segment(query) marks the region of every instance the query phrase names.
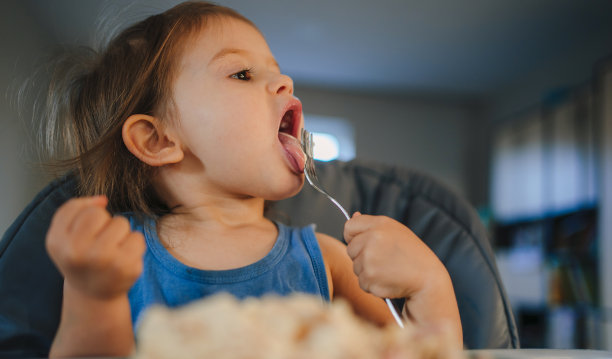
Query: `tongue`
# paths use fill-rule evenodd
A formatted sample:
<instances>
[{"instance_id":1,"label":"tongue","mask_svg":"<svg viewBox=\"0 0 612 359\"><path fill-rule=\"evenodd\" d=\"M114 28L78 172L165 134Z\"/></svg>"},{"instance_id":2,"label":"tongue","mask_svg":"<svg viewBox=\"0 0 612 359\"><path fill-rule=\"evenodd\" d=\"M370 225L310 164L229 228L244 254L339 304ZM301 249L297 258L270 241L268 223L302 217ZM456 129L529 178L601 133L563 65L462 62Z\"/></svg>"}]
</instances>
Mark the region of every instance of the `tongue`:
<instances>
[{"instance_id":1,"label":"tongue","mask_svg":"<svg viewBox=\"0 0 612 359\"><path fill-rule=\"evenodd\" d=\"M278 137L282 145L285 150L286 156L293 171L297 173L302 173L304 169L304 165L306 160L306 157L302 149L299 141L294 137L286 133L278 132Z\"/></svg>"}]
</instances>

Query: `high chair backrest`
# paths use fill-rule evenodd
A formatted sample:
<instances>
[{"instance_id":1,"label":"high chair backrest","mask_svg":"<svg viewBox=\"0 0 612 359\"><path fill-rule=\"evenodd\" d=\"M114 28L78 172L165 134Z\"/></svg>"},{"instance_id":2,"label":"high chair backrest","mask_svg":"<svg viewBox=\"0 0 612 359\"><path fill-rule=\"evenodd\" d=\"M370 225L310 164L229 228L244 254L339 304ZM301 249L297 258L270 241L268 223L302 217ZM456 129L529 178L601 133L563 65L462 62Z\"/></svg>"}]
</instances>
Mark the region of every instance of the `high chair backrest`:
<instances>
[{"instance_id":1,"label":"high chair backrest","mask_svg":"<svg viewBox=\"0 0 612 359\"><path fill-rule=\"evenodd\" d=\"M438 256L446 266L452 279L460 310L465 347L470 349L491 348L516 348L519 344L514 317L497 270L495 260L485 229L471 206L431 178L410 170L379 164L354 161L348 162L317 163L317 169L322 185L342 203L350 212L359 211L365 214L383 214L401 221L413 230ZM46 253L44 242L47 229L54 213L60 205L75 194L75 179L69 176L52 182L39 193L4 234L0 243L0 357L46 357L60 318L62 295L62 278ZM267 215L292 225L317 224L317 230L341 239L344 220L340 212L321 195L306 186L298 196L271 205Z\"/></svg>"},{"instance_id":2,"label":"high chair backrest","mask_svg":"<svg viewBox=\"0 0 612 359\"><path fill-rule=\"evenodd\" d=\"M357 210L364 214L385 215L404 223L432 249L445 265L452 279L460 311L465 347L469 349L494 348L519 348L519 339L513 313L498 272L494 254L485 228L475 210L470 204L433 178L413 170L379 163L354 161L348 162L317 163L317 174L323 187L343 205L351 215ZM269 214L292 225L316 224L317 230L341 239L345 220L341 212L322 195L306 185L299 195L273 205Z\"/></svg>"}]
</instances>

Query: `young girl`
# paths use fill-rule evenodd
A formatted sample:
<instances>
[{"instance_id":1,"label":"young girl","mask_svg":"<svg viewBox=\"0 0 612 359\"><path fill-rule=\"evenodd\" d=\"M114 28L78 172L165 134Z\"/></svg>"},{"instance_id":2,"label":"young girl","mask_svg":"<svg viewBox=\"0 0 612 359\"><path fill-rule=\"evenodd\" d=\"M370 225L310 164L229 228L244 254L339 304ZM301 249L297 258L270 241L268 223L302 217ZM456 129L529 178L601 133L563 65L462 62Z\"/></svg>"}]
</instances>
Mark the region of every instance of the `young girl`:
<instances>
[{"instance_id":1,"label":"young girl","mask_svg":"<svg viewBox=\"0 0 612 359\"><path fill-rule=\"evenodd\" d=\"M222 290L240 297L301 292L319 295L325 300L345 297L360 316L381 325L394 322L382 298L405 298L404 319L422 327L448 321L456 330L459 346L462 338L458 311L450 278L442 263L408 228L390 218L356 214L345 225L344 235L348 246L326 235L313 232L312 228L291 228L264 218L264 200L280 200L294 195L302 189L304 160L297 137L302 125L302 105L293 95L293 81L281 72L263 36L250 21L228 8L201 2L187 2L132 26L117 36L98 57L88 62L82 71L73 70L62 74L65 92L53 87L56 104L66 104L65 109L56 111L50 127L63 136L74 155L68 166L78 175L82 197L69 201L56 212L47 236L47 251L65 278L62 317L49 356L127 356L134 348L134 329L144 309L155 303L177 306Z\"/></svg>"}]
</instances>

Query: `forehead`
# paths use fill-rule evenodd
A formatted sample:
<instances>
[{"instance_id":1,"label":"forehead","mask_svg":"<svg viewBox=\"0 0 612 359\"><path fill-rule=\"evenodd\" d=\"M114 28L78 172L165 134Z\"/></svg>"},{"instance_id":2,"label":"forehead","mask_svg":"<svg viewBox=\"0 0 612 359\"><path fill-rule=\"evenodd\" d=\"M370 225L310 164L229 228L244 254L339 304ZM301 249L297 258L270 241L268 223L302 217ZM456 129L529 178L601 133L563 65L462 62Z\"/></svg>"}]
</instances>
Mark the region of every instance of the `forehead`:
<instances>
[{"instance_id":1,"label":"forehead","mask_svg":"<svg viewBox=\"0 0 612 359\"><path fill-rule=\"evenodd\" d=\"M252 25L241 20L230 17L212 17L207 20L205 24L186 40L182 58L180 62L182 67L191 65L195 63L201 67L204 60L207 64L221 52L229 50L237 50L257 56L272 57L271 52L266 41L260 31Z\"/></svg>"}]
</instances>

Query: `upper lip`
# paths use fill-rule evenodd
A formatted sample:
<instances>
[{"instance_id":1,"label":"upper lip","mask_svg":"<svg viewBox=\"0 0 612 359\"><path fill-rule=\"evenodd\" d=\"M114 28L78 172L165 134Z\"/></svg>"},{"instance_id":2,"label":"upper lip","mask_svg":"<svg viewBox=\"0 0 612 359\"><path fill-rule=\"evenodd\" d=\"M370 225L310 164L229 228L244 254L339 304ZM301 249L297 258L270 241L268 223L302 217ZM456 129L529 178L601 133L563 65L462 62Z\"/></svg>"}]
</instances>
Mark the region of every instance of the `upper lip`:
<instances>
[{"instance_id":1,"label":"upper lip","mask_svg":"<svg viewBox=\"0 0 612 359\"><path fill-rule=\"evenodd\" d=\"M291 127L287 132L292 136L297 138L301 127L302 111L302 105L299 99L293 97L284 106L280 116L278 125L279 129L281 125L286 114L291 111Z\"/></svg>"}]
</instances>

